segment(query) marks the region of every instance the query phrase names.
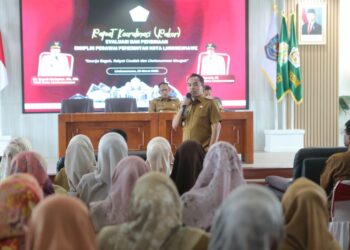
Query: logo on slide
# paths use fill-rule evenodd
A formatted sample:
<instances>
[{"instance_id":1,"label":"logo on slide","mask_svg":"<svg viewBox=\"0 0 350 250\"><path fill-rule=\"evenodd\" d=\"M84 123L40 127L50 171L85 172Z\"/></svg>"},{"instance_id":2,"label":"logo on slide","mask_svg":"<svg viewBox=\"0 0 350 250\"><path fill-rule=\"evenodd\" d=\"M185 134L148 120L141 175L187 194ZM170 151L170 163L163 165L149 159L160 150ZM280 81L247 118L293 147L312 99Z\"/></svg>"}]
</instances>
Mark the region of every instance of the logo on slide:
<instances>
[{"instance_id":1,"label":"logo on slide","mask_svg":"<svg viewBox=\"0 0 350 250\"><path fill-rule=\"evenodd\" d=\"M149 11L141 6L140 5L136 7L129 11L131 17L134 23L135 22L146 22L149 15Z\"/></svg>"}]
</instances>

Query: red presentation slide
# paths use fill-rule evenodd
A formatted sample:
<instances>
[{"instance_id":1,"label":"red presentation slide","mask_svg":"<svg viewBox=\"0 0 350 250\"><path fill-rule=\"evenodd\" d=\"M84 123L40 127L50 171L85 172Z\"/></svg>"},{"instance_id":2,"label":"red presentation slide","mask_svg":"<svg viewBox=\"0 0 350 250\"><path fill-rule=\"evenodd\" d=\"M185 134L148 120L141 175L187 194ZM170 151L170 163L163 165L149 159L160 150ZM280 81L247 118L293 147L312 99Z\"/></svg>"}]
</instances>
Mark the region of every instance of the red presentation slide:
<instances>
[{"instance_id":1,"label":"red presentation slide","mask_svg":"<svg viewBox=\"0 0 350 250\"><path fill-rule=\"evenodd\" d=\"M241 109L248 108L247 49L247 0L117 0L21 0L22 47L23 59L23 113L60 112L61 99L74 98L92 98L96 108L103 108L105 98L136 97L138 108L147 108L151 99L159 96L158 83L164 81L168 82L173 90L171 94L181 99L188 92L186 78L192 73L202 74L206 84L212 87L213 96L221 98L224 108Z\"/></svg>"}]
</instances>

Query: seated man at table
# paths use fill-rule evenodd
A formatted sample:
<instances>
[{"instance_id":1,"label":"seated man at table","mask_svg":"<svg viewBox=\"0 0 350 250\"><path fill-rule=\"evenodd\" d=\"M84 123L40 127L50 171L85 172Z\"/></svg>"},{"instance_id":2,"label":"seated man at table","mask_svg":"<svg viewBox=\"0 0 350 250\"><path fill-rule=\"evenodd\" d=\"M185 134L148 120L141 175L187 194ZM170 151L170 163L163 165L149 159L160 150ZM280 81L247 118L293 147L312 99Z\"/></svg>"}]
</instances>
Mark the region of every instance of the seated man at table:
<instances>
[{"instance_id":1,"label":"seated man at table","mask_svg":"<svg viewBox=\"0 0 350 250\"><path fill-rule=\"evenodd\" d=\"M205 85L204 88L204 96L209 99L213 99L217 105L220 111L224 111L224 109L222 105L221 99L217 97L213 97L212 94L212 90L211 86L207 85Z\"/></svg>"},{"instance_id":2,"label":"seated man at table","mask_svg":"<svg viewBox=\"0 0 350 250\"><path fill-rule=\"evenodd\" d=\"M343 152L334 154L327 160L325 168L320 178L320 184L326 191L331 199L332 191L337 181L344 180L349 180L350 178L350 123L350 119L345 123L344 138L344 145L349 149L345 152Z\"/></svg>"},{"instance_id":3,"label":"seated man at table","mask_svg":"<svg viewBox=\"0 0 350 250\"><path fill-rule=\"evenodd\" d=\"M152 112L177 112L180 108L180 101L176 98L172 97L169 95L171 91L169 84L166 82L162 82L158 84L159 89L160 97L153 99L150 103L149 110L147 111Z\"/></svg>"}]
</instances>

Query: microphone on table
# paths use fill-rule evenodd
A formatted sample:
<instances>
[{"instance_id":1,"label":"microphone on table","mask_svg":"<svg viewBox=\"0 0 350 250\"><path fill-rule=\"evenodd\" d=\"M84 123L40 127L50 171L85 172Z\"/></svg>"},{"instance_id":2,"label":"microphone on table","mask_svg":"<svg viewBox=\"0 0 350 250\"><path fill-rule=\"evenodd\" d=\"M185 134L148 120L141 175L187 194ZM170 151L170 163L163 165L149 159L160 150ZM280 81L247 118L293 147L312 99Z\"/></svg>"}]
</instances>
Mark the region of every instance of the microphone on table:
<instances>
[{"instance_id":1,"label":"microphone on table","mask_svg":"<svg viewBox=\"0 0 350 250\"><path fill-rule=\"evenodd\" d=\"M183 117L185 113L186 109L188 105L182 105L182 111L181 116ZM187 99L191 99L192 96L191 93L187 93L186 96Z\"/></svg>"}]
</instances>

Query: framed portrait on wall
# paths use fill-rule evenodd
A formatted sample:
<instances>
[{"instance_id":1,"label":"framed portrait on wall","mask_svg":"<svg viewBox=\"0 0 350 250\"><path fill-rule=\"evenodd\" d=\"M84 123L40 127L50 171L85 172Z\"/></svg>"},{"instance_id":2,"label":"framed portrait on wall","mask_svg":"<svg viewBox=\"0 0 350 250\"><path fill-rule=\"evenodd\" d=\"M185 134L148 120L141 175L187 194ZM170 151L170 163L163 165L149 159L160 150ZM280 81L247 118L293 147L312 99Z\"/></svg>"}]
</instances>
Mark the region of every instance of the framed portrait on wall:
<instances>
[{"instance_id":1,"label":"framed portrait on wall","mask_svg":"<svg viewBox=\"0 0 350 250\"><path fill-rule=\"evenodd\" d=\"M299 44L326 44L326 31L327 9L325 3L299 3L298 8L298 28Z\"/></svg>"}]
</instances>

